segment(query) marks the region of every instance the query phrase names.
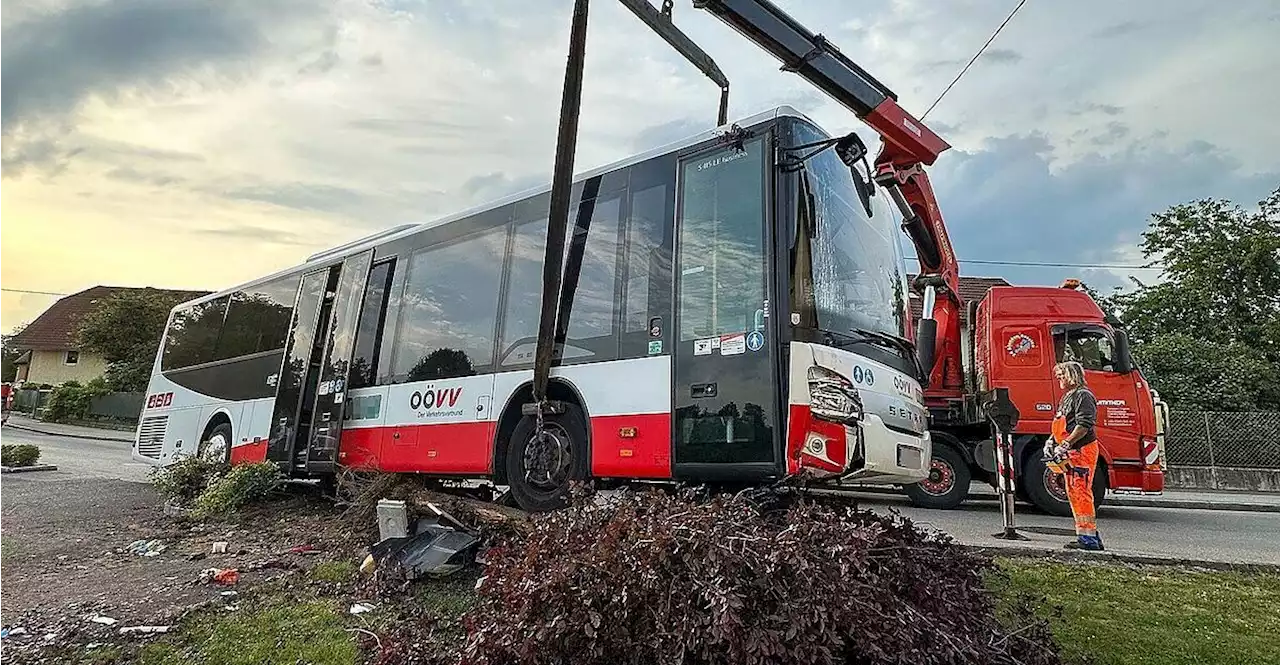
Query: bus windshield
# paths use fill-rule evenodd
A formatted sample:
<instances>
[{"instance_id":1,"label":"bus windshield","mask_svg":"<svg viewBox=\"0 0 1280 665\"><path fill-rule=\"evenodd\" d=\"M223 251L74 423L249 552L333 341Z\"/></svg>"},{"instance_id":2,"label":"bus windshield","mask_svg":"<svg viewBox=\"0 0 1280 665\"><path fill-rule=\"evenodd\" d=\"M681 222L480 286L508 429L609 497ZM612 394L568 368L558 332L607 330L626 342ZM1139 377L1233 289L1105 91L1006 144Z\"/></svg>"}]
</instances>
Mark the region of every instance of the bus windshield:
<instances>
[{"instance_id":1,"label":"bus windshield","mask_svg":"<svg viewBox=\"0 0 1280 665\"><path fill-rule=\"evenodd\" d=\"M801 302L811 307L809 326L838 335L866 331L906 338L906 293L901 250L893 217L880 195L872 197L872 215L867 215L849 169L832 149L827 149L805 162L801 175L798 208L798 240L808 239L808 255L795 277L809 283ZM824 140L826 136L806 124L796 123L795 142L801 144Z\"/></svg>"}]
</instances>

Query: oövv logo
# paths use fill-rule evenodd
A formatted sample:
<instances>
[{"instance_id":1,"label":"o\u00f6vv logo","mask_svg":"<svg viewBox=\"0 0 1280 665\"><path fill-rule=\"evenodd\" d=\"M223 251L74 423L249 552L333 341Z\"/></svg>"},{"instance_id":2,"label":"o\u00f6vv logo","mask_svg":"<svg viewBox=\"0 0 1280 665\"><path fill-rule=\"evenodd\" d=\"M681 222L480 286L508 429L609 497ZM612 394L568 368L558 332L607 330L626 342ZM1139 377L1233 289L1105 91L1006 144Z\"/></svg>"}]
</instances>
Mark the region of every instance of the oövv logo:
<instances>
[{"instance_id":1,"label":"o\u00f6vv logo","mask_svg":"<svg viewBox=\"0 0 1280 665\"><path fill-rule=\"evenodd\" d=\"M410 407L414 409L425 409L446 408L455 406L462 391L462 387L440 388L429 387L424 391L415 391L410 396Z\"/></svg>"}]
</instances>

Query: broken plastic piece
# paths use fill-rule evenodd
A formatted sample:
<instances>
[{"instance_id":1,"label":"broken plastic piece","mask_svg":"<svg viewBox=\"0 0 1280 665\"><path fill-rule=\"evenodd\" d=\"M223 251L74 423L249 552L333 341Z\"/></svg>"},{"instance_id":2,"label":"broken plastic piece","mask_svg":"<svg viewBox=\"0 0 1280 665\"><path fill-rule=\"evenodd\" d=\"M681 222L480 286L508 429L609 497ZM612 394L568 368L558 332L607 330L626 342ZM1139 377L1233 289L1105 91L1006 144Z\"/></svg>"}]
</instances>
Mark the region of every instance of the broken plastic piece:
<instances>
[{"instance_id":1,"label":"broken plastic piece","mask_svg":"<svg viewBox=\"0 0 1280 665\"><path fill-rule=\"evenodd\" d=\"M94 615L90 620L92 622L108 626L116 624L118 621L113 618L101 615Z\"/></svg>"},{"instance_id":2,"label":"broken plastic piece","mask_svg":"<svg viewBox=\"0 0 1280 665\"><path fill-rule=\"evenodd\" d=\"M351 606L349 611L351 615L356 615L372 611L375 606L368 603L356 603Z\"/></svg>"},{"instance_id":3,"label":"broken plastic piece","mask_svg":"<svg viewBox=\"0 0 1280 665\"><path fill-rule=\"evenodd\" d=\"M445 576L455 573L473 560L480 541L478 537L465 530L458 521L436 507L430 507L439 514L437 518L423 518L416 523L415 536L383 540L371 547L371 556L379 566L384 559L394 561L406 570L411 578L422 575ZM448 520L449 526L440 523Z\"/></svg>"},{"instance_id":4,"label":"broken plastic piece","mask_svg":"<svg viewBox=\"0 0 1280 665\"><path fill-rule=\"evenodd\" d=\"M217 541L212 544L212 553L219 554L228 552L227 551L229 543L225 541Z\"/></svg>"}]
</instances>

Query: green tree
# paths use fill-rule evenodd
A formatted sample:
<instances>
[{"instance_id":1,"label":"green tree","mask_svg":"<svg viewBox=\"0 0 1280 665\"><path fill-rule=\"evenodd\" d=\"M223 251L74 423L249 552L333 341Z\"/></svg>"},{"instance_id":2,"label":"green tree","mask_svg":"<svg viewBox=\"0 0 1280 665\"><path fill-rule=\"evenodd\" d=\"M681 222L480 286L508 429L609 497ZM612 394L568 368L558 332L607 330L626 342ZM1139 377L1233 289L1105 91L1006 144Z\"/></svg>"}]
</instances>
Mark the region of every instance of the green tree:
<instances>
[{"instance_id":1,"label":"green tree","mask_svg":"<svg viewBox=\"0 0 1280 665\"><path fill-rule=\"evenodd\" d=\"M1228 201L1207 199L1177 205L1153 216L1140 246L1148 262L1165 266L1165 281L1102 299L1104 307L1118 313L1134 342L1134 352L1153 385L1175 406L1209 410L1280 409L1280 186L1259 203L1257 210L1249 211Z\"/></svg>"},{"instance_id":2,"label":"green tree","mask_svg":"<svg viewBox=\"0 0 1280 665\"><path fill-rule=\"evenodd\" d=\"M112 390L134 392L145 390L157 350L171 309L185 298L180 295L149 290L118 292L103 300L98 307L84 316L77 331L77 340L82 349L102 354L108 363L105 378Z\"/></svg>"},{"instance_id":3,"label":"green tree","mask_svg":"<svg viewBox=\"0 0 1280 665\"><path fill-rule=\"evenodd\" d=\"M0 382L11 383L16 380L17 370L16 362L23 352L13 346L12 340L25 326L25 324L16 327L9 335L0 335Z\"/></svg>"}]
</instances>

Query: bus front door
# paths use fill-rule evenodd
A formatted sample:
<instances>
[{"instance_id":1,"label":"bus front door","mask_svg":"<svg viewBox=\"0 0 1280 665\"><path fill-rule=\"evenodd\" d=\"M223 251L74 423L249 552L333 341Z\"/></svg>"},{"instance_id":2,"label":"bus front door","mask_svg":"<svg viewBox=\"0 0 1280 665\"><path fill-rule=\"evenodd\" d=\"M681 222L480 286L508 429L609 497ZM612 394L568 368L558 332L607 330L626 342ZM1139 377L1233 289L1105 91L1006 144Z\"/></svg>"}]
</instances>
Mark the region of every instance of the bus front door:
<instances>
[{"instance_id":1,"label":"bus front door","mask_svg":"<svg viewBox=\"0 0 1280 665\"><path fill-rule=\"evenodd\" d=\"M768 327L765 165L770 162L764 138L747 141L741 150L729 147L701 153L681 162L677 238L677 286L676 319L670 339L675 341L673 357L673 473L678 478L750 482L776 476L781 467L774 439L779 432L773 364L774 344L769 343Z\"/></svg>"}]
</instances>

